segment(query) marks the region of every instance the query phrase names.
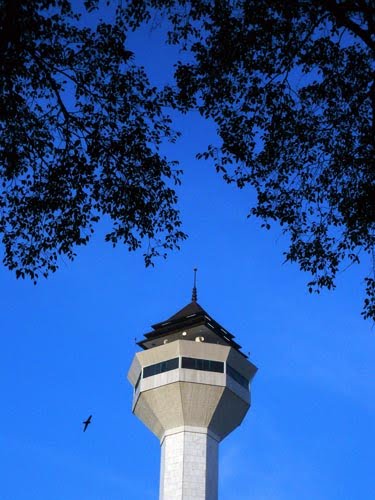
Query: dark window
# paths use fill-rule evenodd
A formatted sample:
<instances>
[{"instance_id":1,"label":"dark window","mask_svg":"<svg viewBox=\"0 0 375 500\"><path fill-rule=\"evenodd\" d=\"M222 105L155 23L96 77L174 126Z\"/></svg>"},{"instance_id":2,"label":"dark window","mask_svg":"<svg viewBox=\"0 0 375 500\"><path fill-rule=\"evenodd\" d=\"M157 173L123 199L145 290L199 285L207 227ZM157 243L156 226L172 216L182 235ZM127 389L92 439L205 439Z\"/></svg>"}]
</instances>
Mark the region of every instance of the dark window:
<instances>
[{"instance_id":1,"label":"dark window","mask_svg":"<svg viewBox=\"0 0 375 500\"><path fill-rule=\"evenodd\" d=\"M221 373L224 373L224 363L219 361L192 358L186 357L182 357L182 368L194 369L195 370L209 371Z\"/></svg>"},{"instance_id":2,"label":"dark window","mask_svg":"<svg viewBox=\"0 0 375 500\"><path fill-rule=\"evenodd\" d=\"M145 378L158 374L172 370L177 369L179 365L179 358L174 358L163 362L148 366L143 369L143 378Z\"/></svg>"},{"instance_id":3,"label":"dark window","mask_svg":"<svg viewBox=\"0 0 375 500\"><path fill-rule=\"evenodd\" d=\"M226 366L226 371L229 376L234 380L247 389L248 387L248 380L236 370L228 364Z\"/></svg>"}]
</instances>

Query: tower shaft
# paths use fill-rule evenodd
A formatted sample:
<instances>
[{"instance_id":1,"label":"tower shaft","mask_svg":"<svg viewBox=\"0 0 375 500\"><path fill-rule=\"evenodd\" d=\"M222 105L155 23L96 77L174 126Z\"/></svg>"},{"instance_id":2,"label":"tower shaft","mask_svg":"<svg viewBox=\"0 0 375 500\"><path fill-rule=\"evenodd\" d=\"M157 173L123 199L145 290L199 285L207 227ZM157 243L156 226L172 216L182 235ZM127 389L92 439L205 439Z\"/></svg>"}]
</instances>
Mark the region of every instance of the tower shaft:
<instances>
[{"instance_id":1,"label":"tower shaft","mask_svg":"<svg viewBox=\"0 0 375 500\"><path fill-rule=\"evenodd\" d=\"M194 499L217 500L218 496L218 441L204 428L196 428L184 427L168 431L162 440L161 445L160 494L160 500L177 500Z\"/></svg>"}]
</instances>

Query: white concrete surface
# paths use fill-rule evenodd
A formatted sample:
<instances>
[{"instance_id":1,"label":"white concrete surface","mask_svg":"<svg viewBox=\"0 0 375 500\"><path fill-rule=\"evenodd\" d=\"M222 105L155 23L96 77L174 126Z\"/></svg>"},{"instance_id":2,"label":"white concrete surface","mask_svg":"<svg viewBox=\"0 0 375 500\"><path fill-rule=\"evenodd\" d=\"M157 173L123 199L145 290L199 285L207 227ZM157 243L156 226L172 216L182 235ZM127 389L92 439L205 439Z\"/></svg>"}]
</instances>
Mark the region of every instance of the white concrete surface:
<instances>
[{"instance_id":1,"label":"white concrete surface","mask_svg":"<svg viewBox=\"0 0 375 500\"><path fill-rule=\"evenodd\" d=\"M176 432L170 431L163 438L161 444L160 496L160 500L217 500L218 496L218 442L203 428L192 431L179 428Z\"/></svg>"},{"instance_id":2,"label":"white concrete surface","mask_svg":"<svg viewBox=\"0 0 375 500\"><path fill-rule=\"evenodd\" d=\"M229 346L183 340L176 340L167 344L154 347L136 354L129 371L128 378L134 387L140 374L145 367L171 359L180 358L179 368L141 379L133 398L133 413L159 438L161 446L160 500L218 500L218 443L240 425L250 406L250 383L256 371L256 367L247 359L237 351ZM183 356L200 359L204 359L229 363L235 370L249 381L249 387L243 387L226 373L225 368L223 373L181 368L181 360Z\"/></svg>"}]
</instances>

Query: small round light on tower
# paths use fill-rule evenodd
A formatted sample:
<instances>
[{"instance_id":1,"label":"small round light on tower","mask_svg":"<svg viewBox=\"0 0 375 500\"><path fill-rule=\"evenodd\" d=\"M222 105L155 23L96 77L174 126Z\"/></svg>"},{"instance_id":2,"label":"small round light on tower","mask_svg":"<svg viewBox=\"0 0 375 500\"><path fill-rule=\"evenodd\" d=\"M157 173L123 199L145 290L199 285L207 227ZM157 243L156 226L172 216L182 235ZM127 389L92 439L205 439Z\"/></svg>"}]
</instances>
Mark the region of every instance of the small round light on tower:
<instances>
[{"instance_id":1,"label":"small round light on tower","mask_svg":"<svg viewBox=\"0 0 375 500\"><path fill-rule=\"evenodd\" d=\"M198 342L204 342L205 338L202 336L197 336L196 338L195 336L195 341Z\"/></svg>"},{"instance_id":2,"label":"small round light on tower","mask_svg":"<svg viewBox=\"0 0 375 500\"><path fill-rule=\"evenodd\" d=\"M186 330L185 332L184 330L182 333L182 336L186 336L187 334Z\"/></svg>"}]
</instances>

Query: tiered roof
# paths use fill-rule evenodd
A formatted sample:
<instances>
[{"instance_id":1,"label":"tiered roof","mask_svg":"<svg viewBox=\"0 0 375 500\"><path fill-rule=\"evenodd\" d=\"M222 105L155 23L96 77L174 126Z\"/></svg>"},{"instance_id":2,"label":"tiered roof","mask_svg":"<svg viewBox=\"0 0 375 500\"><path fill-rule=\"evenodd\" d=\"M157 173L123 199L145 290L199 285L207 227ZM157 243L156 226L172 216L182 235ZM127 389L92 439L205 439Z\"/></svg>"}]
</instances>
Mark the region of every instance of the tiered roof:
<instances>
[{"instance_id":1,"label":"tiered roof","mask_svg":"<svg viewBox=\"0 0 375 500\"><path fill-rule=\"evenodd\" d=\"M148 349L179 338L185 338L179 335L186 335L191 332L190 338L186 338L186 340L193 340L192 335L198 335L200 332L207 342L229 345L238 351L246 357L240 350L241 346L234 340L234 336L213 319L195 300L194 300L166 320L152 325L152 331L145 334L144 339L137 344L144 349Z\"/></svg>"}]
</instances>

